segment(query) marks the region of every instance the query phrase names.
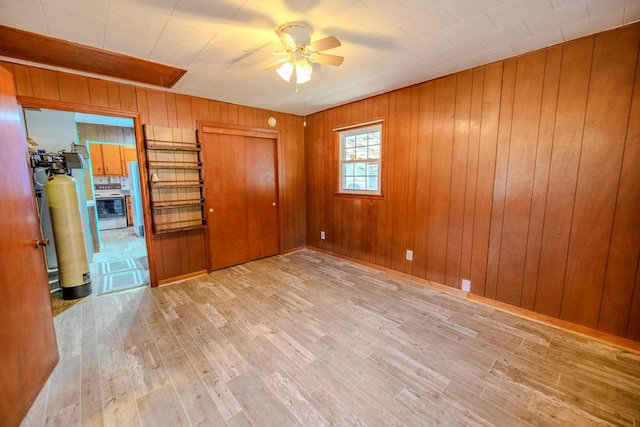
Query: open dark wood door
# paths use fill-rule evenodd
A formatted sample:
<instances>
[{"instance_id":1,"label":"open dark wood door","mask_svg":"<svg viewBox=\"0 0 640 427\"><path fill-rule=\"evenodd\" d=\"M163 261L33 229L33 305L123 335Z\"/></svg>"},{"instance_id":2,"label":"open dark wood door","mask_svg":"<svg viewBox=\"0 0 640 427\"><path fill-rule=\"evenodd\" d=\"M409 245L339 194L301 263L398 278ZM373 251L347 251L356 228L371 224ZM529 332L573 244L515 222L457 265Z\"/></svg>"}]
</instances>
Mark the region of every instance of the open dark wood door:
<instances>
[{"instance_id":1,"label":"open dark wood door","mask_svg":"<svg viewBox=\"0 0 640 427\"><path fill-rule=\"evenodd\" d=\"M205 182L205 195L209 244L209 268L214 270L277 254L279 249L276 165L276 138L239 135L230 135L203 132L201 135Z\"/></svg>"},{"instance_id":2,"label":"open dark wood door","mask_svg":"<svg viewBox=\"0 0 640 427\"><path fill-rule=\"evenodd\" d=\"M0 66L0 145L2 149L2 161L0 165L0 210L2 217L0 225L0 292L3 297L3 306L0 311L0 415L2 425L17 426L24 417L58 360L58 355L47 275L44 258L43 249L35 244L42 239L27 154L26 137L20 118L21 112L16 100L13 78L8 71Z\"/></svg>"}]
</instances>

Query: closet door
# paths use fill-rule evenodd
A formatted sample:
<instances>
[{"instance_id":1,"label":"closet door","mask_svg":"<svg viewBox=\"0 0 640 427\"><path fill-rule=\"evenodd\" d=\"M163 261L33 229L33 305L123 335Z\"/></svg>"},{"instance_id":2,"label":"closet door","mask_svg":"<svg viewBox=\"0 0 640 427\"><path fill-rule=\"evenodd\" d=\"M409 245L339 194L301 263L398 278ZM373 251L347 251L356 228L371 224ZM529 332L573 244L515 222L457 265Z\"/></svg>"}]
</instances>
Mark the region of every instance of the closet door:
<instances>
[{"instance_id":1,"label":"closet door","mask_svg":"<svg viewBox=\"0 0 640 427\"><path fill-rule=\"evenodd\" d=\"M277 254L279 249L278 236L278 218L275 156L276 146L275 139L250 136L209 133L203 132L202 137L202 149L204 169L204 189L206 205L209 248L209 269L214 270Z\"/></svg>"}]
</instances>

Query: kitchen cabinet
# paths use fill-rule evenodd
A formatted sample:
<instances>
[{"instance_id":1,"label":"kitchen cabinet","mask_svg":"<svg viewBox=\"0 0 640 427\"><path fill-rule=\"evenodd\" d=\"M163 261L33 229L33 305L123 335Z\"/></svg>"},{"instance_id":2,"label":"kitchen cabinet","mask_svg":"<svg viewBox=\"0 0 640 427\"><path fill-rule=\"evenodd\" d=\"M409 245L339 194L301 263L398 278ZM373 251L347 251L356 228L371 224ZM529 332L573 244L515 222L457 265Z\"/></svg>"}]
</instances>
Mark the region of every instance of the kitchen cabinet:
<instances>
[{"instance_id":1,"label":"kitchen cabinet","mask_svg":"<svg viewBox=\"0 0 640 427\"><path fill-rule=\"evenodd\" d=\"M122 164L121 147L117 145L112 145L102 144L102 151L104 170L104 174L107 175L123 176L127 174L123 170Z\"/></svg>"},{"instance_id":2,"label":"kitchen cabinet","mask_svg":"<svg viewBox=\"0 0 640 427\"><path fill-rule=\"evenodd\" d=\"M90 156L93 174L95 176L127 176L126 162L137 160L135 147L109 144L97 144L93 143L89 145Z\"/></svg>"}]
</instances>

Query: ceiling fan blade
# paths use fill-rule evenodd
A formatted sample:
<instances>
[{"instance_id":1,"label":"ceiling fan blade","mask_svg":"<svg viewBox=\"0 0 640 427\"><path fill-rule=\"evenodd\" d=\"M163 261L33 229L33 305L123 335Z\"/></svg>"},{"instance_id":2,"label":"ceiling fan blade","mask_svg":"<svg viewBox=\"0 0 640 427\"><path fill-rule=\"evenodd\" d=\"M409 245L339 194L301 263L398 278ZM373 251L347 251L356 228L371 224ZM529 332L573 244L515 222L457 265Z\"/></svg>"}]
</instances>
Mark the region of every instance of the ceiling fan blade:
<instances>
[{"instance_id":1,"label":"ceiling fan blade","mask_svg":"<svg viewBox=\"0 0 640 427\"><path fill-rule=\"evenodd\" d=\"M333 55L320 53L314 53L308 58L313 62L317 63L330 65L337 66L341 65L344 59L342 56Z\"/></svg>"},{"instance_id":2,"label":"ceiling fan blade","mask_svg":"<svg viewBox=\"0 0 640 427\"><path fill-rule=\"evenodd\" d=\"M286 58L282 58L275 61L266 66L267 67L262 68L263 71L275 68L284 63L288 61L289 59L287 56Z\"/></svg>"},{"instance_id":3,"label":"ceiling fan blade","mask_svg":"<svg viewBox=\"0 0 640 427\"><path fill-rule=\"evenodd\" d=\"M280 30L276 29L277 30L274 30L284 45L289 47L294 48L296 47L296 43L291 35Z\"/></svg>"},{"instance_id":4,"label":"ceiling fan blade","mask_svg":"<svg viewBox=\"0 0 640 427\"><path fill-rule=\"evenodd\" d=\"M319 52L335 48L341 46L341 42L334 36L333 35L311 42L308 49L314 52Z\"/></svg>"}]
</instances>

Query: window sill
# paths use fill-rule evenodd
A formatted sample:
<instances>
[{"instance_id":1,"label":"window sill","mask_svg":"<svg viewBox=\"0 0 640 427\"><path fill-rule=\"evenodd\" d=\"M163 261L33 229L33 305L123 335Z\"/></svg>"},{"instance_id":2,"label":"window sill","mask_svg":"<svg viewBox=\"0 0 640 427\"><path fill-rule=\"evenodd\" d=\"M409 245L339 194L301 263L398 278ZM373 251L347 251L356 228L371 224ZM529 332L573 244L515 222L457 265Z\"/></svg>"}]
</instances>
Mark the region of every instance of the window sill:
<instances>
[{"instance_id":1,"label":"window sill","mask_svg":"<svg viewBox=\"0 0 640 427\"><path fill-rule=\"evenodd\" d=\"M351 193L333 192L334 196L339 197L349 198L370 199L384 199L384 195L369 194L361 193L363 194L357 193Z\"/></svg>"}]
</instances>

